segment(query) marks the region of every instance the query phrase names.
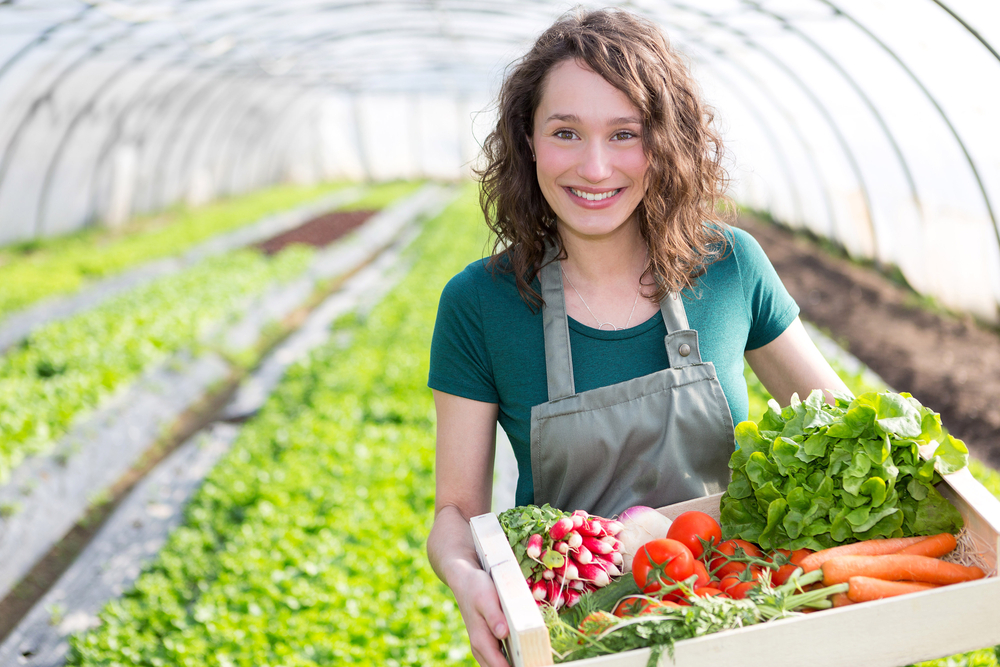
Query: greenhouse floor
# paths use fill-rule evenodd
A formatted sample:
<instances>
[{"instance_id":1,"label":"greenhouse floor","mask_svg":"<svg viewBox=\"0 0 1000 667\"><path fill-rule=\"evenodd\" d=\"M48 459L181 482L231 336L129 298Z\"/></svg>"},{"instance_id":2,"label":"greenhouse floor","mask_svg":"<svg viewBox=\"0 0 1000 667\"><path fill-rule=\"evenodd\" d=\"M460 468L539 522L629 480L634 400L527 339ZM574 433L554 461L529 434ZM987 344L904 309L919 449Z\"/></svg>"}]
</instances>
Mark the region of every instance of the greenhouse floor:
<instances>
[{"instance_id":1,"label":"greenhouse floor","mask_svg":"<svg viewBox=\"0 0 1000 667\"><path fill-rule=\"evenodd\" d=\"M1000 334L968 317L961 318L945 312L871 268L828 253L810 241L780 227L745 216L738 223L760 242L786 286L801 307L803 318L823 329L894 388L904 388L922 402L941 414L944 425L967 444L972 455L993 468L1000 468L1000 406L995 399L1000 393Z\"/></svg>"}]
</instances>

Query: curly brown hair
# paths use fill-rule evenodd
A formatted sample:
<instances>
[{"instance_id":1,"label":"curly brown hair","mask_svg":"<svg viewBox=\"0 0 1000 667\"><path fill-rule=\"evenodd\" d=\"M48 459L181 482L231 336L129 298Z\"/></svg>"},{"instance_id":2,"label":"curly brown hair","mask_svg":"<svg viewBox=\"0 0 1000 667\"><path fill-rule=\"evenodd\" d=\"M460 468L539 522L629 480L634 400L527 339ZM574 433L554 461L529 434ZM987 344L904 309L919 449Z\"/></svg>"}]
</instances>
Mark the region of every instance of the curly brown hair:
<instances>
[{"instance_id":1,"label":"curly brown hair","mask_svg":"<svg viewBox=\"0 0 1000 667\"><path fill-rule=\"evenodd\" d=\"M656 278L657 288L650 298L657 302L669 294L691 286L706 265L720 258L725 248L725 213L732 209L724 191L728 182L721 139L711 125L714 113L702 101L686 65L655 24L624 10L609 9L593 11L576 10L562 17L539 37L530 51L510 68L498 96L498 123L483 145L484 168L476 172L481 180L480 203L495 240L489 267L514 273L521 297L533 308L543 301L531 284L541 266L546 246L550 241L561 248L559 259L567 257L555 224L555 216L539 187L529 140L533 133L534 114L541 101L546 75L555 65L570 59L578 60L625 94L641 114L643 148L648 160L646 193L635 211L641 233L649 250L647 272Z\"/></svg>"}]
</instances>

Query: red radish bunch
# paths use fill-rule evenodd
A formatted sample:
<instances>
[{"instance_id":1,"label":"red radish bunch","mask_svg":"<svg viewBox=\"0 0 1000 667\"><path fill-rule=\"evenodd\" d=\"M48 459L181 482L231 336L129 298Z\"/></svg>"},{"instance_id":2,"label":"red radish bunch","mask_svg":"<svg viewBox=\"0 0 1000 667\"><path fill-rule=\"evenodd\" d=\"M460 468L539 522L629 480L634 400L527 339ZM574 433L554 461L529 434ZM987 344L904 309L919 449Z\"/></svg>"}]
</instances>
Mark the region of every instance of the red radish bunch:
<instances>
[{"instance_id":1,"label":"red radish bunch","mask_svg":"<svg viewBox=\"0 0 1000 667\"><path fill-rule=\"evenodd\" d=\"M616 536L624 529L620 522L591 515L579 509L570 515L563 515L548 524L539 523L537 532L530 533L524 542L524 556L521 560L522 571L538 605L549 604L556 608L575 605L583 593L605 586L622 574L623 560L620 552L621 543Z\"/></svg>"}]
</instances>

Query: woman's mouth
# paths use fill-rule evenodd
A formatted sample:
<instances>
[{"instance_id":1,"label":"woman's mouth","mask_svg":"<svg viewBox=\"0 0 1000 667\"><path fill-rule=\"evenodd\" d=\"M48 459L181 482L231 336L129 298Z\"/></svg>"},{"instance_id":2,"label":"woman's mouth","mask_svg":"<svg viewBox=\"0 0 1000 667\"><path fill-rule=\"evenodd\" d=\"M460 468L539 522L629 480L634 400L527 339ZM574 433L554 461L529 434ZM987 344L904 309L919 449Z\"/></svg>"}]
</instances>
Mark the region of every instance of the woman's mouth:
<instances>
[{"instance_id":1,"label":"woman's mouth","mask_svg":"<svg viewBox=\"0 0 1000 667\"><path fill-rule=\"evenodd\" d=\"M591 193L575 189L569 186L568 190L575 196L590 201L601 201L617 195L622 190L621 188L599 193Z\"/></svg>"}]
</instances>

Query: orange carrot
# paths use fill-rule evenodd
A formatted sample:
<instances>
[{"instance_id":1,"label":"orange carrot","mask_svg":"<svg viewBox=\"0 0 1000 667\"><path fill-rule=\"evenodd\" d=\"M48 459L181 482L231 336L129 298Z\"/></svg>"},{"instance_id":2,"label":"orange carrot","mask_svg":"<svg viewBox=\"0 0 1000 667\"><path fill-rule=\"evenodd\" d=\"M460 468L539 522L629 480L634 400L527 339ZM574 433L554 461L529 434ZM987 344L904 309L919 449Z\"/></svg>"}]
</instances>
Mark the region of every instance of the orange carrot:
<instances>
[{"instance_id":1,"label":"orange carrot","mask_svg":"<svg viewBox=\"0 0 1000 667\"><path fill-rule=\"evenodd\" d=\"M822 565L824 585L830 585L846 582L853 576L864 576L893 581L914 581L938 584L952 584L982 578L986 575L980 568L964 566L925 556L888 554L876 556L840 556L827 561Z\"/></svg>"},{"instance_id":2,"label":"orange carrot","mask_svg":"<svg viewBox=\"0 0 1000 667\"><path fill-rule=\"evenodd\" d=\"M850 605L855 602L849 598L847 593L836 593L829 598L831 602L833 607L840 607Z\"/></svg>"},{"instance_id":3,"label":"orange carrot","mask_svg":"<svg viewBox=\"0 0 1000 667\"><path fill-rule=\"evenodd\" d=\"M822 564L831 558L848 555L861 555L870 556L894 553L902 549L926 539L926 537L909 537L905 538L891 538L867 540L838 546L818 551L808 556L801 561L800 566L806 573L820 568Z\"/></svg>"},{"instance_id":4,"label":"orange carrot","mask_svg":"<svg viewBox=\"0 0 1000 667\"><path fill-rule=\"evenodd\" d=\"M956 537L949 533L943 533L929 537L908 547L896 552L898 554L919 555L937 558L946 555L955 549L957 545Z\"/></svg>"},{"instance_id":5,"label":"orange carrot","mask_svg":"<svg viewBox=\"0 0 1000 667\"><path fill-rule=\"evenodd\" d=\"M896 596L936 588L937 584L907 581L889 581L861 576L854 576L849 579L849 589L846 595L851 602L862 602Z\"/></svg>"}]
</instances>

